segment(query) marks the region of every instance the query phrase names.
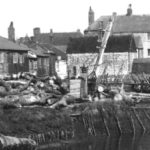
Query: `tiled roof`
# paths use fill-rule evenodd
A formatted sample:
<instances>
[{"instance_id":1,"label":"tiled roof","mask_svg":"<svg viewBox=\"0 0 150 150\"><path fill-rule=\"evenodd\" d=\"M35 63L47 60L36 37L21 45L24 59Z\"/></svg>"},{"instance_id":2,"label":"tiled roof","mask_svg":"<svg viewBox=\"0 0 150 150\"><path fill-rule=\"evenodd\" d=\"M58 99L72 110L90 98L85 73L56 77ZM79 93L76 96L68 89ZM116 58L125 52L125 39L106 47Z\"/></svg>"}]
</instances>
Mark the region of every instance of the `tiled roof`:
<instances>
[{"instance_id":1,"label":"tiled roof","mask_svg":"<svg viewBox=\"0 0 150 150\"><path fill-rule=\"evenodd\" d=\"M67 47L67 45L55 45L57 46L53 46L55 47L65 53L66 53Z\"/></svg>"},{"instance_id":2,"label":"tiled roof","mask_svg":"<svg viewBox=\"0 0 150 150\"><path fill-rule=\"evenodd\" d=\"M57 55L55 56L61 56L61 59L66 60L67 56L66 58L66 53L65 53L54 46L50 44L41 44L42 46L52 51Z\"/></svg>"},{"instance_id":3,"label":"tiled roof","mask_svg":"<svg viewBox=\"0 0 150 150\"><path fill-rule=\"evenodd\" d=\"M53 34L47 33L42 33L33 38L40 43L44 44L47 43L47 44L49 43L55 45L67 45L69 41L69 38L74 38L84 36L79 32L70 32L66 33L68 32L64 32L62 33L51 33Z\"/></svg>"},{"instance_id":4,"label":"tiled roof","mask_svg":"<svg viewBox=\"0 0 150 150\"><path fill-rule=\"evenodd\" d=\"M136 44L134 36L130 35L123 35L119 36L113 35L109 37L106 47L105 51L106 53L119 52L136 52L137 46L140 46L141 49L141 45L138 44L138 41L140 41L139 37L136 38L137 42ZM68 45L67 52L67 54L80 53L98 53L99 51L100 50L96 47L100 44L97 41L97 37L91 36L84 36L86 37L78 38L71 39Z\"/></svg>"},{"instance_id":5,"label":"tiled roof","mask_svg":"<svg viewBox=\"0 0 150 150\"><path fill-rule=\"evenodd\" d=\"M116 16L115 19L112 30L113 33L141 33L150 32L150 15L136 15L128 16L118 15L120 16ZM103 27L105 28L111 16L102 16L98 19L85 30L85 31L92 30L96 30L102 27L102 23L101 23L103 20Z\"/></svg>"},{"instance_id":6,"label":"tiled roof","mask_svg":"<svg viewBox=\"0 0 150 150\"><path fill-rule=\"evenodd\" d=\"M36 44L33 44L28 47L32 48L30 50L38 56L45 57L49 57L49 55L48 55L46 50L43 49L40 45Z\"/></svg>"},{"instance_id":7,"label":"tiled roof","mask_svg":"<svg viewBox=\"0 0 150 150\"><path fill-rule=\"evenodd\" d=\"M80 53L98 53L98 50L97 45L98 47L97 37L90 36L88 37L84 36L86 37L74 38L70 39L70 41L67 48L67 54Z\"/></svg>"},{"instance_id":8,"label":"tiled roof","mask_svg":"<svg viewBox=\"0 0 150 150\"><path fill-rule=\"evenodd\" d=\"M16 43L13 42L8 40L8 39L5 38L0 36L0 50L7 50L22 51L29 51L29 48L24 45Z\"/></svg>"},{"instance_id":9,"label":"tiled roof","mask_svg":"<svg viewBox=\"0 0 150 150\"><path fill-rule=\"evenodd\" d=\"M105 51L106 53L115 52L136 52L136 48L137 50L134 38L132 35L123 35L117 36L113 35L109 37L106 47Z\"/></svg>"}]
</instances>

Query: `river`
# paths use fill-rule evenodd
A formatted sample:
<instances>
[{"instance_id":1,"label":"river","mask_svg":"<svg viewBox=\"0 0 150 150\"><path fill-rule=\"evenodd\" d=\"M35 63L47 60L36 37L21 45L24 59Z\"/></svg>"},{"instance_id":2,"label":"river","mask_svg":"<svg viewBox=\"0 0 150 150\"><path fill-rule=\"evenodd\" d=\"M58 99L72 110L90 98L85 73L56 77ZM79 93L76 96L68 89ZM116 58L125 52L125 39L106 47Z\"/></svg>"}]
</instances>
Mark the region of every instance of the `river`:
<instances>
[{"instance_id":1,"label":"river","mask_svg":"<svg viewBox=\"0 0 150 150\"><path fill-rule=\"evenodd\" d=\"M52 144L40 146L37 150L150 150L150 134L145 134L143 135L138 135L134 136L132 135L116 136L109 136L111 137L106 136L90 137L85 138L87 139L73 140L66 142Z\"/></svg>"}]
</instances>

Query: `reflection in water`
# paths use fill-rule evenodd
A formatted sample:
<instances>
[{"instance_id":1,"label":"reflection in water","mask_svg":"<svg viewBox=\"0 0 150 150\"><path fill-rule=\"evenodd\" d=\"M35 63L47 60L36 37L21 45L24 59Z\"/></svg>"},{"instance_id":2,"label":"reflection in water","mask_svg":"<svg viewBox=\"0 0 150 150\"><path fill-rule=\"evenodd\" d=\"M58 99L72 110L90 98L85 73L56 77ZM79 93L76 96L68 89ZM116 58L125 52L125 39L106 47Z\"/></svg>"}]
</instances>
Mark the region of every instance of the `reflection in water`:
<instances>
[{"instance_id":1,"label":"reflection in water","mask_svg":"<svg viewBox=\"0 0 150 150\"><path fill-rule=\"evenodd\" d=\"M149 150L150 148L150 135L141 135L133 136L129 135L125 135L120 137L115 136L107 137L108 136L94 137L90 137L85 140L79 141L71 141L67 143L58 144L58 143L53 145L45 146L39 148L36 150Z\"/></svg>"}]
</instances>

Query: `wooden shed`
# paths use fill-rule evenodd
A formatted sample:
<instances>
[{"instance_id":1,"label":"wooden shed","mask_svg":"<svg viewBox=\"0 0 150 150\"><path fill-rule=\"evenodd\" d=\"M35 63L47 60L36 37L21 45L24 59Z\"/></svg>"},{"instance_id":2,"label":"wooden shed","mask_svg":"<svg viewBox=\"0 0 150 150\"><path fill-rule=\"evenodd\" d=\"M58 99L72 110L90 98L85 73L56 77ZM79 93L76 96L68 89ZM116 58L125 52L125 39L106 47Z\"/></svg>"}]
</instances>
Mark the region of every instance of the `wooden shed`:
<instances>
[{"instance_id":1,"label":"wooden shed","mask_svg":"<svg viewBox=\"0 0 150 150\"><path fill-rule=\"evenodd\" d=\"M143 73L150 74L150 58L142 58L138 59L134 59L132 67L132 73L139 74Z\"/></svg>"}]
</instances>

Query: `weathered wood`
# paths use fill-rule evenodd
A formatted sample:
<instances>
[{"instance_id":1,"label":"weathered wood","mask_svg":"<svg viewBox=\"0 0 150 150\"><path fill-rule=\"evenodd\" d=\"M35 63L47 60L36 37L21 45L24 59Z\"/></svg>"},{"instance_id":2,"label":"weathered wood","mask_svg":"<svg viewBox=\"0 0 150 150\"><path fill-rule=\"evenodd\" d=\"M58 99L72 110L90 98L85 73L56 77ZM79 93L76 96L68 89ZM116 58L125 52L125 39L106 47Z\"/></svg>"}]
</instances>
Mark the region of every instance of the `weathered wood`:
<instances>
[{"instance_id":1,"label":"weathered wood","mask_svg":"<svg viewBox=\"0 0 150 150\"><path fill-rule=\"evenodd\" d=\"M110 136L109 128L108 127L107 122L104 116L104 110L103 105L101 108L100 106L100 110L102 117L102 118L106 131L107 135Z\"/></svg>"},{"instance_id":2,"label":"weathered wood","mask_svg":"<svg viewBox=\"0 0 150 150\"><path fill-rule=\"evenodd\" d=\"M35 141L31 139L24 138L20 138L8 136L3 136L5 135L0 134L0 141L4 149L4 146L6 148L10 146L12 147L18 145L19 146L20 145L24 145L28 144L32 146L36 146L37 145Z\"/></svg>"},{"instance_id":3,"label":"weathered wood","mask_svg":"<svg viewBox=\"0 0 150 150\"><path fill-rule=\"evenodd\" d=\"M141 120L138 114L135 109L136 108L133 108L133 112L135 116L140 124L143 130L143 133L145 133L146 129Z\"/></svg>"}]
</instances>

